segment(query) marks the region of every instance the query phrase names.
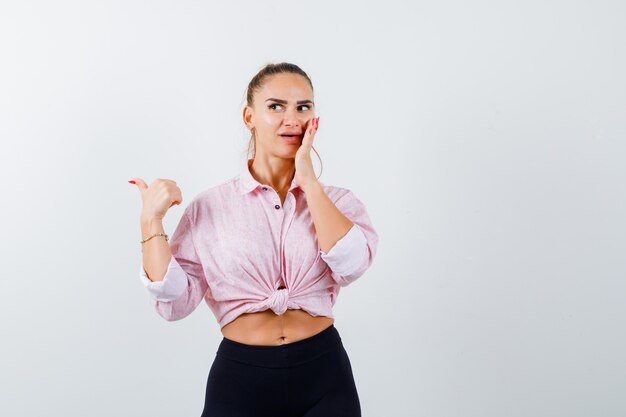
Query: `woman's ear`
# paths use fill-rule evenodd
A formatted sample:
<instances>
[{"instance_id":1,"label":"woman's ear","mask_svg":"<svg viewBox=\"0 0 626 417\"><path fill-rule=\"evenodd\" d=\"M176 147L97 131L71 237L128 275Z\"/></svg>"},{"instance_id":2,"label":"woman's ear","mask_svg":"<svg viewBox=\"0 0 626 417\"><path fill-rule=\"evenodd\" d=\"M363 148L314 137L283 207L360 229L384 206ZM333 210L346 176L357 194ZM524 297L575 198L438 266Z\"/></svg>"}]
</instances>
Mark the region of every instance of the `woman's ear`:
<instances>
[{"instance_id":1,"label":"woman's ear","mask_svg":"<svg viewBox=\"0 0 626 417\"><path fill-rule=\"evenodd\" d=\"M251 130L255 127L252 121L253 117L252 109L248 106L244 106L243 111L243 115L242 113L244 123L249 130Z\"/></svg>"}]
</instances>

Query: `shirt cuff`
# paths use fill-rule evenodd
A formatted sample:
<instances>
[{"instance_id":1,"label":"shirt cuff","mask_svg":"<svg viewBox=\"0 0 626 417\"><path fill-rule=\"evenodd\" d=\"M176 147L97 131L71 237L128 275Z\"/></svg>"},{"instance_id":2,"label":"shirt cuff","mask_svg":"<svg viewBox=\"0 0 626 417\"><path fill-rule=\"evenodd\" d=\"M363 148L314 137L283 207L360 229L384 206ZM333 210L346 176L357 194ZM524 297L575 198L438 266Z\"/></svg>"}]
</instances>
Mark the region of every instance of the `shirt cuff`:
<instances>
[{"instance_id":1,"label":"shirt cuff","mask_svg":"<svg viewBox=\"0 0 626 417\"><path fill-rule=\"evenodd\" d=\"M367 253L367 240L364 234L357 224L354 224L344 237L343 237L326 253L320 250L320 254L322 258L329 266L334 273L340 275L349 275L357 268L361 265Z\"/></svg>"},{"instance_id":2,"label":"shirt cuff","mask_svg":"<svg viewBox=\"0 0 626 417\"><path fill-rule=\"evenodd\" d=\"M180 297L186 289L188 283L186 274L182 268L176 260L174 256L172 256L163 280L154 282L149 279L142 263L140 267L140 279L153 299L160 301L171 301Z\"/></svg>"}]
</instances>

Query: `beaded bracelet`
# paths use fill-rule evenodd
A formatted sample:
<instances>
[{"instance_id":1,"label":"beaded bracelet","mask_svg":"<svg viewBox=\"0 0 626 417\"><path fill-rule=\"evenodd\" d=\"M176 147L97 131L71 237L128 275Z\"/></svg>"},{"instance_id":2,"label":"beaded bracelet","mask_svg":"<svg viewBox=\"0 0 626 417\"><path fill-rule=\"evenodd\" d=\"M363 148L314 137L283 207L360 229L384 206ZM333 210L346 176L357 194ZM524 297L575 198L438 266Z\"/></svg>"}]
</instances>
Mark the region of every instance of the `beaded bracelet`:
<instances>
[{"instance_id":1,"label":"beaded bracelet","mask_svg":"<svg viewBox=\"0 0 626 417\"><path fill-rule=\"evenodd\" d=\"M156 233L149 237L139 242L142 244L146 242L156 236L164 236L167 242L169 239L169 238L167 234L163 233Z\"/></svg>"}]
</instances>

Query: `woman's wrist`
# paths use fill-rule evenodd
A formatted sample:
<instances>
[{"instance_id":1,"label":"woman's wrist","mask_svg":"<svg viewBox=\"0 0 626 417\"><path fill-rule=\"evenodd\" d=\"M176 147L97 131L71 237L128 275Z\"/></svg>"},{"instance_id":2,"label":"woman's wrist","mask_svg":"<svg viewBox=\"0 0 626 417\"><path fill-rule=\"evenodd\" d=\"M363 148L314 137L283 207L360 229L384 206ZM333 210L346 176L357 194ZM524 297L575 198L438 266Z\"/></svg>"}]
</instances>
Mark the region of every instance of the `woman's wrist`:
<instances>
[{"instance_id":1,"label":"woman's wrist","mask_svg":"<svg viewBox=\"0 0 626 417\"><path fill-rule=\"evenodd\" d=\"M163 222L164 221L160 218L155 217L142 215L140 219L142 234L147 235L157 233L164 232ZM143 236L144 238L148 236Z\"/></svg>"}]
</instances>

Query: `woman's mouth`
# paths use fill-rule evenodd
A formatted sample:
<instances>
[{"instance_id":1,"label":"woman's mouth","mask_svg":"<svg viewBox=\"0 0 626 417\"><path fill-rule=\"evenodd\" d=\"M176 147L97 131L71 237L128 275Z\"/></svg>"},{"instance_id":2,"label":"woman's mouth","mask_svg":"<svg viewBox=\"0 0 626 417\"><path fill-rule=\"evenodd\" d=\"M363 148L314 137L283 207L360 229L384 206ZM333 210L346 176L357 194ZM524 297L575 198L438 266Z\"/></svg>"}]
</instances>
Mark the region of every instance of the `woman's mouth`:
<instances>
[{"instance_id":1,"label":"woman's mouth","mask_svg":"<svg viewBox=\"0 0 626 417\"><path fill-rule=\"evenodd\" d=\"M286 142L293 143L298 143L301 141L302 137L302 135L280 135Z\"/></svg>"}]
</instances>

